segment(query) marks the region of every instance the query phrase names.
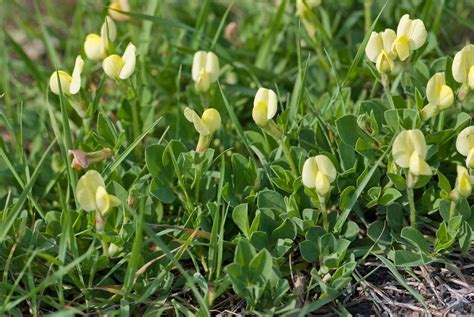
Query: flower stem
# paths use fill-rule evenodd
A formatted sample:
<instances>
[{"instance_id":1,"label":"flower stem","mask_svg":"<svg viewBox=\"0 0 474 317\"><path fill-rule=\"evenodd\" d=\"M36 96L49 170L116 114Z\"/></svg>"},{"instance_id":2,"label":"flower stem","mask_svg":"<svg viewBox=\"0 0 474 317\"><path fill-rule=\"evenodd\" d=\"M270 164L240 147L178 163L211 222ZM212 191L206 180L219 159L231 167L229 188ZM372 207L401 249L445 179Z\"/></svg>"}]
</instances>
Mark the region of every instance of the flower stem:
<instances>
[{"instance_id":1,"label":"flower stem","mask_svg":"<svg viewBox=\"0 0 474 317\"><path fill-rule=\"evenodd\" d=\"M452 200L450 206L449 215L449 219L451 219L455 216L456 210L456 201L454 200Z\"/></svg>"},{"instance_id":2,"label":"flower stem","mask_svg":"<svg viewBox=\"0 0 474 317\"><path fill-rule=\"evenodd\" d=\"M321 195L318 195L321 212L322 216L322 220L323 228L327 231L329 231L328 219L327 210L325 202L325 197Z\"/></svg>"},{"instance_id":3,"label":"flower stem","mask_svg":"<svg viewBox=\"0 0 474 317\"><path fill-rule=\"evenodd\" d=\"M281 138L281 145L290 166L290 168L295 175L299 174L298 173L296 166L292 158L290 149L287 144L285 138Z\"/></svg>"},{"instance_id":4,"label":"flower stem","mask_svg":"<svg viewBox=\"0 0 474 317\"><path fill-rule=\"evenodd\" d=\"M407 186L407 192L409 204L410 212L410 226L414 228L416 227L416 212L414 200L414 196L413 187L409 186Z\"/></svg>"}]
</instances>

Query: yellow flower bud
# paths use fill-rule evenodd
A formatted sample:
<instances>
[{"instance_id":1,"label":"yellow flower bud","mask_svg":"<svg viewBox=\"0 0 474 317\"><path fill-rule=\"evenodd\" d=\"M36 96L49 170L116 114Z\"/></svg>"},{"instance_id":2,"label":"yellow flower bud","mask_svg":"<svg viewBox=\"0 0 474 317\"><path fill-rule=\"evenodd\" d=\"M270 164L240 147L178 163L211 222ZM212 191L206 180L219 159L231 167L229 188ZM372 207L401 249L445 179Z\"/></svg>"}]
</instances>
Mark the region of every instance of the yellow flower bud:
<instances>
[{"instance_id":1,"label":"yellow flower bud","mask_svg":"<svg viewBox=\"0 0 474 317\"><path fill-rule=\"evenodd\" d=\"M324 196L328 193L330 188L330 184L334 181L337 175L337 172L331 160L327 156L323 155L317 155L317 156L309 158L304 162L302 173L302 181L305 186L309 188L315 188L318 194Z\"/></svg>"},{"instance_id":2,"label":"yellow flower bud","mask_svg":"<svg viewBox=\"0 0 474 317\"><path fill-rule=\"evenodd\" d=\"M392 48L392 52L398 56L401 61L406 60L409 56L410 52L419 48L425 43L427 36L427 32L424 24L422 20L418 19L413 20L409 18L409 14L404 14L400 20L397 29L397 37L394 42Z\"/></svg>"},{"instance_id":3,"label":"yellow flower bud","mask_svg":"<svg viewBox=\"0 0 474 317\"><path fill-rule=\"evenodd\" d=\"M393 61L388 55L385 51L382 51L377 58L376 67L380 74L381 73L389 73L393 70L394 66L394 62Z\"/></svg>"},{"instance_id":4,"label":"yellow flower bud","mask_svg":"<svg viewBox=\"0 0 474 317\"><path fill-rule=\"evenodd\" d=\"M412 130L405 130L400 132L395 139L392 148L392 155L396 164L403 168L409 168L411 164L412 159L418 159L424 162L426 158L427 150L426 142L423 133L417 129ZM414 161L414 168L416 165L417 161ZM418 154L412 158L412 157L414 153Z\"/></svg>"},{"instance_id":5,"label":"yellow flower bud","mask_svg":"<svg viewBox=\"0 0 474 317\"><path fill-rule=\"evenodd\" d=\"M394 31L390 29L386 29L382 32L372 32L365 49L365 52L369 60L375 63L377 70L381 73L388 73L392 71L394 67L394 63L393 61L395 57L391 52L393 43L396 37L396 35Z\"/></svg>"},{"instance_id":6,"label":"yellow flower bud","mask_svg":"<svg viewBox=\"0 0 474 317\"><path fill-rule=\"evenodd\" d=\"M469 174L466 168L462 166L458 165L457 168L457 177L456 182L455 189L459 194L461 196L466 198L470 195L472 191L472 187Z\"/></svg>"},{"instance_id":7,"label":"yellow flower bud","mask_svg":"<svg viewBox=\"0 0 474 317\"><path fill-rule=\"evenodd\" d=\"M462 84L467 87L470 87L470 89L474 89L474 44L467 45L461 50L455 54L452 65L452 71L453 77L457 82Z\"/></svg>"},{"instance_id":8,"label":"yellow flower bud","mask_svg":"<svg viewBox=\"0 0 474 317\"><path fill-rule=\"evenodd\" d=\"M76 189L76 199L80 207L86 211L98 211L104 217L111 209L113 207L120 205L118 198L107 193L105 189L105 184L101 175L96 170L90 170L83 175L79 180Z\"/></svg>"},{"instance_id":9,"label":"yellow flower bud","mask_svg":"<svg viewBox=\"0 0 474 317\"><path fill-rule=\"evenodd\" d=\"M129 43L122 57L115 54L111 55L104 59L103 63L103 67L104 71L110 78L115 79L121 79L123 80L129 78L133 73L135 68L136 62L136 47L131 43Z\"/></svg>"},{"instance_id":10,"label":"yellow flower bud","mask_svg":"<svg viewBox=\"0 0 474 317\"><path fill-rule=\"evenodd\" d=\"M468 156L470 153L473 148L474 150L474 126L470 126L462 130L458 136L456 140L456 148L459 153L464 156Z\"/></svg>"},{"instance_id":11,"label":"yellow flower bud","mask_svg":"<svg viewBox=\"0 0 474 317\"><path fill-rule=\"evenodd\" d=\"M61 91L65 95L73 95L77 94L80 89L81 85L81 75L84 63L81 57L77 55L75 65L72 76L65 72L60 70L54 72L51 76L49 81L49 85L51 90L54 94L59 95ZM59 85L58 82L58 75L59 77ZM59 87L60 84L61 89Z\"/></svg>"},{"instance_id":12,"label":"yellow flower bud","mask_svg":"<svg viewBox=\"0 0 474 317\"><path fill-rule=\"evenodd\" d=\"M263 88L259 88L255 96L254 101L253 111L252 112L252 116L256 124L262 127L266 126L269 120L271 120L275 115L277 111L278 105L277 97L274 91L270 89Z\"/></svg>"},{"instance_id":13,"label":"yellow flower bud","mask_svg":"<svg viewBox=\"0 0 474 317\"><path fill-rule=\"evenodd\" d=\"M129 16L125 15L125 14L118 12L115 10L126 12L130 12L130 6L128 2L128 0L114 0L109 6L108 12L109 16L113 18L115 20L121 22L129 20Z\"/></svg>"},{"instance_id":14,"label":"yellow flower bud","mask_svg":"<svg viewBox=\"0 0 474 317\"><path fill-rule=\"evenodd\" d=\"M421 111L421 117L424 121L428 120L437 114L439 109L438 108L437 106L431 104L427 104L429 105L424 106Z\"/></svg>"},{"instance_id":15,"label":"yellow flower bud","mask_svg":"<svg viewBox=\"0 0 474 317\"><path fill-rule=\"evenodd\" d=\"M212 52L199 51L194 54L192 69L192 78L195 82L195 87L197 91L202 92L206 92L209 88L211 83L216 82L218 78L220 69L219 66L219 61L217 55Z\"/></svg>"}]
</instances>

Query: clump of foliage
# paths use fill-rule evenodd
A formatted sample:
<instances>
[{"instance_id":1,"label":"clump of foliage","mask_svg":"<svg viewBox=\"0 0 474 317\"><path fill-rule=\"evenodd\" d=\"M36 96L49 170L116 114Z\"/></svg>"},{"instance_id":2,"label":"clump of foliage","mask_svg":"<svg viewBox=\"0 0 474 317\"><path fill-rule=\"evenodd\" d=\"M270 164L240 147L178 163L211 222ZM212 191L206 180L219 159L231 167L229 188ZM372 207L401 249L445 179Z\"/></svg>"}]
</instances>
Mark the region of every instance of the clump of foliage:
<instances>
[{"instance_id":1,"label":"clump of foliage","mask_svg":"<svg viewBox=\"0 0 474 317\"><path fill-rule=\"evenodd\" d=\"M341 301L364 279L358 269L370 256L387 269L421 307L428 308L421 294L404 280L403 273L422 266L443 265L461 275L451 257L466 258L472 246L474 222L471 193L474 182L474 133L470 113L474 107L474 45L467 43L471 28L468 2L390 1L195 1L116 1L91 5L85 0L72 7L46 0L29 8L14 2L5 5L5 12L19 11L19 17L10 21L2 40L7 49L2 54L2 90L0 166L0 272L0 314L41 314L57 310L64 313L208 315L225 310L264 315L302 315L330 307L335 312L348 313ZM43 55L36 55L14 32L40 38ZM72 25L59 17L73 15ZM32 14L34 23L24 20Z\"/></svg>"}]
</instances>

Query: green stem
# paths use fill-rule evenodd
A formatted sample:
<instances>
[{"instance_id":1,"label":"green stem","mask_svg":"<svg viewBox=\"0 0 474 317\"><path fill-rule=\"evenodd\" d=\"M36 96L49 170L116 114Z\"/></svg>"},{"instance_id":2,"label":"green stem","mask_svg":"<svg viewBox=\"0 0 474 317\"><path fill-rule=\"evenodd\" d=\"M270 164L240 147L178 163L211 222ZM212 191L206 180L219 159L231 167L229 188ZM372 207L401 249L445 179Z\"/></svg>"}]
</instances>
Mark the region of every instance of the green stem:
<instances>
[{"instance_id":1,"label":"green stem","mask_svg":"<svg viewBox=\"0 0 474 317\"><path fill-rule=\"evenodd\" d=\"M195 183L194 188L195 192L194 193L195 197L195 201L198 202L199 200L200 187L201 179L201 162L199 162L196 166L195 179Z\"/></svg>"},{"instance_id":2,"label":"green stem","mask_svg":"<svg viewBox=\"0 0 474 317\"><path fill-rule=\"evenodd\" d=\"M368 31L372 22L372 13L371 15L372 0L365 0L364 3L364 14L365 20L364 22L365 32L369 32Z\"/></svg>"},{"instance_id":3,"label":"green stem","mask_svg":"<svg viewBox=\"0 0 474 317\"><path fill-rule=\"evenodd\" d=\"M416 227L416 212L414 200L414 196L413 187L409 186L407 186L407 192L409 204L410 212L410 226L414 228Z\"/></svg>"},{"instance_id":4,"label":"green stem","mask_svg":"<svg viewBox=\"0 0 474 317\"><path fill-rule=\"evenodd\" d=\"M388 99L392 109L396 109L391 93L390 88L390 84L388 75L384 73L381 74L382 78L382 83L384 88L384 92L387 98Z\"/></svg>"},{"instance_id":5,"label":"green stem","mask_svg":"<svg viewBox=\"0 0 474 317\"><path fill-rule=\"evenodd\" d=\"M451 219L455 216L456 210L456 201L454 200L452 200L450 206L449 215L449 219Z\"/></svg>"},{"instance_id":6,"label":"green stem","mask_svg":"<svg viewBox=\"0 0 474 317\"><path fill-rule=\"evenodd\" d=\"M290 149L286 143L285 138L280 138L281 142L280 142L284 153L285 153L286 156L291 169L293 173L297 176L298 174L298 172L295 164L292 158Z\"/></svg>"},{"instance_id":7,"label":"green stem","mask_svg":"<svg viewBox=\"0 0 474 317\"><path fill-rule=\"evenodd\" d=\"M446 112L442 111L439 116L438 123L438 132L443 130L445 118L445 113Z\"/></svg>"},{"instance_id":8,"label":"green stem","mask_svg":"<svg viewBox=\"0 0 474 317\"><path fill-rule=\"evenodd\" d=\"M137 109L137 106L130 103L130 105L132 113L132 121L133 127L134 139L138 139L140 135L139 121L139 117Z\"/></svg>"},{"instance_id":9,"label":"green stem","mask_svg":"<svg viewBox=\"0 0 474 317\"><path fill-rule=\"evenodd\" d=\"M325 197L318 194L318 197L321 211L322 217L323 228L327 231L329 231L328 219L327 210L325 202Z\"/></svg>"},{"instance_id":10,"label":"green stem","mask_svg":"<svg viewBox=\"0 0 474 317\"><path fill-rule=\"evenodd\" d=\"M105 223L106 221L104 217L102 217L102 216L98 210L97 209L95 217L96 225L96 230L99 235L102 235L104 232ZM108 244L100 237L104 256L108 258L109 257L108 248Z\"/></svg>"}]
</instances>

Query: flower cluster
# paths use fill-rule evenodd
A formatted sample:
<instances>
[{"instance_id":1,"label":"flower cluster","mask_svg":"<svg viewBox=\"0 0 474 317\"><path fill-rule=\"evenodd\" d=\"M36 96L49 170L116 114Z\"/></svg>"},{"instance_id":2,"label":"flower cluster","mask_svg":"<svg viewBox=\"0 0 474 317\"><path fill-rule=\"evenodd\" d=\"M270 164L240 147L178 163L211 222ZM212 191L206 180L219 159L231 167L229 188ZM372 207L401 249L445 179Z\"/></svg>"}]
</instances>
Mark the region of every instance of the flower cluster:
<instances>
[{"instance_id":1,"label":"flower cluster","mask_svg":"<svg viewBox=\"0 0 474 317\"><path fill-rule=\"evenodd\" d=\"M381 73L388 73L392 72L395 66L395 62L397 58L402 62L408 59L408 58L413 51L421 47L425 43L427 36L427 32L423 22L419 19L411 20L408 14L404 14L400 20L397 28L397 32L391 29L386 29L382 32L372 32L365 49L366 54L369 60L375 63L377 70Z\"/></svg>"}]
</instances>

